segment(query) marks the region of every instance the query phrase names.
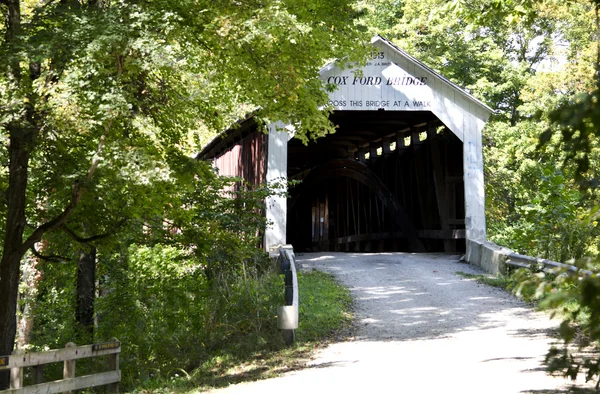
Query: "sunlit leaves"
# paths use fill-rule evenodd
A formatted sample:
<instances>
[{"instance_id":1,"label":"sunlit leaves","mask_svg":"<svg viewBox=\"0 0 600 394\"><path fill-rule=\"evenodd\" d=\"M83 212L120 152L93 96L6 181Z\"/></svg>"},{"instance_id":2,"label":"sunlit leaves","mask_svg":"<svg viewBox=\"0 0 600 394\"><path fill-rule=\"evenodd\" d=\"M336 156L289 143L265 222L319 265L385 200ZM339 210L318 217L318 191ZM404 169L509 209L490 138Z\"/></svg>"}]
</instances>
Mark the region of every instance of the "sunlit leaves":
<instances>
[{"instance_id":1,"label":"sunlit leaves","mask_svg":"<svg viewBox=\"0 0 600 394\"><path fill-rule=\"evenodd\" d=\"M597 380L600 372L598 359L595 352L589 352L589 345L596 346L600 338L600 279L597 274L574 273L564 267L549 270L545 273L535 273L525 270L519 270L514 274L519 282L516 292L522 296L539 301L539 306L551 312L553 316L560 318L561 322L558 331L563 344L562 348L552 347L546 356L546 364L549 372L558 373L575 380L580 372L584 372L586 381ZM584 258L573 262L577 268L597 271L599 266L597 260Z\"/></svg>"},{"instance_id":2,"label":"sunlit leaves","mask_svg":"<svg viewBox=\"0 0 600 394\"><path fill-rule=\"evenodd\" d=\"M253 110L260 109L257 115L266 120L283 120L295 125L297 136L316 136L332 131L326 112L319 109L328 101L317 72L326 59L350 56L349 61L363 58L361 36L353 27L354 10L346 0L306 2L271 0L260 4L201 1L176 2L166 0L148 3L113 1L100 8L76 2L24 3L22 36L11 42L2 42L0 53L3 63L19 58L23 69L21 85L2 76L0 127L24 116L24 102L31 103L36 114L39 135L32 149L29 222L34 226L60 211L69 198L74 182L84 182L90 208L94 201L108 201L109 188L100 185L118 185L130 197L134 188L157 186L158 193L165 184L182 177L183 168L177 158L197 152L201 143ZM28 81L28 63L37 65L40 72ZM87 179L93 162L98 163L92 179Z\"/></svg>"}]
</instances>

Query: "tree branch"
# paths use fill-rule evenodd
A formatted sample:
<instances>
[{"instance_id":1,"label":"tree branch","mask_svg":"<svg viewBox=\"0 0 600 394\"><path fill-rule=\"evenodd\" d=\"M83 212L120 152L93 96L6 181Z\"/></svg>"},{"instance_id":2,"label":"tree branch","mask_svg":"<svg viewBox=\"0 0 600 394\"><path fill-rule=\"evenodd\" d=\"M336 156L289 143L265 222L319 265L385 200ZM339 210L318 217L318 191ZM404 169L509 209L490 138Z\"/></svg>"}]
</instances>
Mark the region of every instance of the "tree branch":
<instances>
[{"instance_id":1,"label":"tree branch","mask_svg":"<svg viewBox=\"0 0 600 394\"><path fill-rule=\"evenodd\" d=\"M51 220L37 227L21 246L20 250L23 254L41 240L44 234L49 231L54 230L63 225L76 208L82 196L83 192L82 182L76 181L73 187L71 200L63 212ZM87 175L87 181L91 180L99 163L99 157L105 142L105 136L112 123L112 118L105 127L105 133L100 138L95 156L89 169Z\"/></svg>"},{"instance_id":2,"label":"tree branch","mask_svg":"<svg viewBox=\"0 0 600 394\"><path fill-rule=\"evenodd\" d=\"M92 178L95 171L96 170L99 163L99 158L103 148L105 141L105 136L112 123L112 118L107 125L105 127L105 134L103 134L100 138L100 139L96 153L92 162L92 164L88 171L88 177L87 175L88 182Z\"/></svg>"},{"instance_id":3,"label":"tree branch","mask_svg":"<svg viewBox=\"0 0 600 394\"><path fill-rule=\"evenodd\" d=\"M35 257L42 260L47 261L54 261L58 262L63 261L70 261L71 259L69 258L57 255L51 255L47 256L43 255L36 250L35 247L31 247L30 250Z\"/></svg>"},{"instance_id":4,"label":"tree branch","mask_svg":"<svg viewBox=\"0 0 600 394\"><path fill-rule=\"evenodd\" d=\"M23 253L28 249L34 246L33 245L41 240L43 235L47 232L55 229L59 227L65 222L75 209L81 199L82 193L81 183L76 182L73 189L71 200L67 207L63 211L63 212L53 219L37 227L37 228L27 239L23 244L21 248Z\"/></svg>"},{"instance_id":5,"label":"tree branch","mask_svg":"<svg viewBox=\"0 0 600 394\"><path fill-rule=\"evenodd\" d=\"M72 230L67 227L66 224L61 225L60 228L62 230L74 240L80 243L87 243L109 237L128 220L124 218L119 221L114 227L111 231L101 234L96 235L89 237L82 237L78 235Z\"/></svg>"}]
</instances>

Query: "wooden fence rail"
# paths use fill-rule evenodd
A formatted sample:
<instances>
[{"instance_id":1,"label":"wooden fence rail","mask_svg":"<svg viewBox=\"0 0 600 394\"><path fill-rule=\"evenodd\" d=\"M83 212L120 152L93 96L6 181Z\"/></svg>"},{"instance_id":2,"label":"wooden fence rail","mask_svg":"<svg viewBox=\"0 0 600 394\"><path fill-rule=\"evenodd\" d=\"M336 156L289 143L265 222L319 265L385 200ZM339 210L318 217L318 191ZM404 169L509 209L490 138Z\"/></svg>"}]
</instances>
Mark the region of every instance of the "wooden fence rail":
<instances>
[{"instance_id":1,"label":"wooden fence rail","mask_svg":"<svg viewBox=\"0 0 600 394\"><path fill-rule=\"evenodd\" d=\"M10 369L10 389L0 391L0 394L38 394L71 393L75 390L106 385L109 392L118 393L121 376L119 365L120 342L116 339L109 342L90 345L77 346L73 343L68 343L64 349L51 350L46 352L24 353L18 350L9 356L0 356L0 371ZM76 359L93 358L108 355L109 371L84 376L76 377ZM42 383L42 373L44 364L63 362L63 379L49 382ZM34 370L34 385L23 387L23 369L31 366Z\"/></svg>"}]
</instances>

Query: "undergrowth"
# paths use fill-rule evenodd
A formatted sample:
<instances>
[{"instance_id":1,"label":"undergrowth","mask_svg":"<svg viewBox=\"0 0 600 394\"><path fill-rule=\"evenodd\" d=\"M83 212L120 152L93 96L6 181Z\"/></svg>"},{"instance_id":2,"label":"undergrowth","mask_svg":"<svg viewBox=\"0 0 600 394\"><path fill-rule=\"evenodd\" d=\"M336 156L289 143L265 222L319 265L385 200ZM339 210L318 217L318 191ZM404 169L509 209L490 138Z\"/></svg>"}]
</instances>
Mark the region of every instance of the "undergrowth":
<instances>
[{"instance_id":1,"label":"undergrowth","mask_svg":"<svg viewBox=\"0 0 600 394\"><path fill-rule=\"evenodd\" d=\"M296 332L296 343L291 347L285 346L281 332L275 329L257 334L233 336L219 348L206 357L205 361L193 369L187 370L176 368L154 376L138 385L130 388L131 391L147 393L198 392L242 382L274 377L282 373L303 368L314 349L336 336L345 328L349 327L352 319L350 294L348 290L340 285L328 274L317 271L298 273L299 291L299 326ZM282 277L272 277L281 293L283 293ZM275 313L270 318L276 320ZM281 302L284 295L280 294Z\"/></svg>"},{"instance_id":2,"label":"undergrowth","mask_svg":"<svg viewBox=\"0 0 600 394\"><path fill-rule=\"evenodd\" d=\"M500 275L496 276L483 274L472 274L459 271L455 273L464 278L468 279L472 279L480 283L495 287L506 289L510 289L515 286L515 281L509 276Z\"/></svg>"}]
</instances>

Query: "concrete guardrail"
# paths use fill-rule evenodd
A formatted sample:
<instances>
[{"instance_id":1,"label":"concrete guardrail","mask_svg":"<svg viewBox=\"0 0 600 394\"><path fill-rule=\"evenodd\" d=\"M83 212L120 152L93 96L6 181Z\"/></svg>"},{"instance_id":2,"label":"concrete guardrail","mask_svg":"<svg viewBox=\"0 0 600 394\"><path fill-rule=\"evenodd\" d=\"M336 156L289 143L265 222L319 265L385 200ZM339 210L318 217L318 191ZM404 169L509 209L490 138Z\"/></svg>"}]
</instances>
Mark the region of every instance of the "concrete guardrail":
<instances>
[{"instance_id":1,"label":"concrete guardrail","mask_svg":"<svg viewBox=\"0 0 600 394\"><path fill-rule=\"evenodd\" d=\"M298 327L298 311L299 307L298 296L298 283L295 259L292 245L280 245L271 249L270 254L271 258L277 262L278 272L284 275L284 283L285 287L284 298L284 305L277 307L277 327L282 331L286 344L290 345L294 343L295 337L295 331Z\"/></svg>"},{"instance_id":2,"label":"concrete guardrail","mask_svg":"<svg viewBox=\"0 0 600 394\"><path fill-rule=\"evenodd\" d=\"M534 269L537 267L547 270L555 268L563 268L570 272L582 275L589 275L594 274L592 271L581 269L573 265L566 264L540 258L523 255L516 253L508 248L500 246L488 241L479 241L467 240L465 260L471 264L479 267L491 274L507 274L511 268L519 268Z\"/></svg>"}]
</instances>

